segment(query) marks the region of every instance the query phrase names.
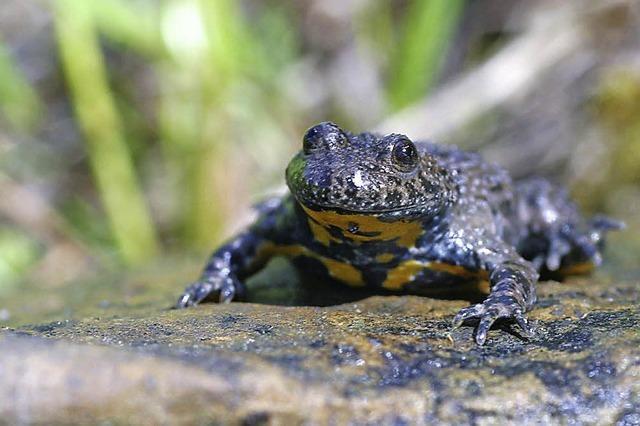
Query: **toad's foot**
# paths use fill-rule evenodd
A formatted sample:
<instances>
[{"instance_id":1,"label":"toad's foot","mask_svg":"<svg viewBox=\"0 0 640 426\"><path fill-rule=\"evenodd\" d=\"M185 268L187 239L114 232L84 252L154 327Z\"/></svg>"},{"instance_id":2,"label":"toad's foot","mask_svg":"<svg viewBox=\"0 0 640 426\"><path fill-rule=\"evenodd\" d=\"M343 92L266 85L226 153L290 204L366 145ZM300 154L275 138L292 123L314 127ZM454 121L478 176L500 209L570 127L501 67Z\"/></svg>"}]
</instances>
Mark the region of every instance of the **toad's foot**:
<instances>
[{"instance_id":1,"label":"toad's foot","mask_svg":"<svg viewBox=\"0 0 640 426\"><path fill-rule=\"evenodd\" d=\"M176 307L183 308L193 306L208 298L214 298L217 294L219 303L228 303L238 296L242 295L244 288L240 281L231 275L224 276L219 273L214 275L205 276L198 281L188 286L178 300Z\"/></svg>"},{"instance_id":2,"label":"toad's foot","mask_svg":"<svg viewBox=\"0 0 640 426\"><path fill-rule=\"evenodd\" d=\"M551 227L544 232L545 238L548 242L548 248L533 258L532 262L538 270L545 268L549 271L561 271L565 267L586 262L598 267L601 263L601 252L603 248L606 234L611 231L623 229L625 224L602 216L598 216L591 220L584 229L580 229L570 224L566 224L556 227Z\"/></svg>"},{"instance_id":3,"label":"toad's foot","mask_svg":"<svg viewBox=\"0 0 640 426\"><path fill-rule=\"evenodd\" d=\"M524 314L524 310L515 298L505 295L495 297L490 295L484 302L464 308L456 315L453 321L453 328L454 330L468 320L473 319L480 319L476 331L475 341L479 346L485 343L488 331L497 319L510 319L515 321L522 330L525 336L532 337L533 333Z\"/></svg>"}]
</instances>

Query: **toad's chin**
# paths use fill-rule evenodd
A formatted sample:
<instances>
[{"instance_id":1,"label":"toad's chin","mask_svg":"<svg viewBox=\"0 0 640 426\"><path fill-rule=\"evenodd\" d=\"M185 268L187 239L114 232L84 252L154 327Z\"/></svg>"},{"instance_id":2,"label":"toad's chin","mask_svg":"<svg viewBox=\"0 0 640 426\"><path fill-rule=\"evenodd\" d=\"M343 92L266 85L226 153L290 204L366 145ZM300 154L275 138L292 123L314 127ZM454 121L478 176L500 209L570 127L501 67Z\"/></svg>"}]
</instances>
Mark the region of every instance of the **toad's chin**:
<instances>
[{"instance_id":1,"label":"toad's chin","mask_svg":"<svg viewBox=\"0 0 640 426\"><path fill-rule=\"evenodd\" d=\"M309 226L316 240L328 243L332 241L339 242L352 241L360 243L369 243L395 241L401 246L410 247L415 246L417 239L423 232L423 226L420 220L411 219L382 220L382 216L378 214L332 210L328 209L315 210L301 205L309 220Z\"/></svg>"}]
</instances>

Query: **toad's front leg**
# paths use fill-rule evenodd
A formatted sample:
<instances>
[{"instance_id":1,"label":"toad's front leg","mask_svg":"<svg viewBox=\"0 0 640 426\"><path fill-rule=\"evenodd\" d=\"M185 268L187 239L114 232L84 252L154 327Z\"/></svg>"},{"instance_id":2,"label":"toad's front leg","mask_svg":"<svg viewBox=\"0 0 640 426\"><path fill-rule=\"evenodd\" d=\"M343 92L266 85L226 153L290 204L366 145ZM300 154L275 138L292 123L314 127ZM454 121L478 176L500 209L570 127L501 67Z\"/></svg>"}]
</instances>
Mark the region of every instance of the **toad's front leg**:
<instances>
[{"instance_id":1,"label":"toad's front leg","mask_svg":"<svg viewBox=\"0 0 640 426\"><path fill-rule=\"evenodd\" d=\"M250 231L241 234L215 251L211 256L199 280L188 286L178 300L176 307L183 308L197 304L205 299L217 296L219 303L229 302L234 299L243 297L245 289L241 279L248 275L250 271L258 269L265 261L259 252L259 248L264 242L263 238Z\"/></svg>"},{"instance_id":2,"label":"toad's front leg","mask_svg":"<svg viewBox=\"0 0 640 426\"><path fill-rule=\"evenodd\" d=\"M538 279L538 274L532 264L513 253L508 259L496 262L493 254L486 265L490 273L490 293L484 302L462 309L455 317L453 321L453 329L457 328L465 321L471 319L479 319L475 339L480 346L485 343L488 331L495 321L501 318L514 320L528 337L532 334L525 313L533 306L536 300L535 285Z\"/></svg>"},{"instance_id":3,"label":"toad's front leg","mask_svg":"<svg viewBox=\"0 0 640 426\"><path fill-rule=\"evenodd\" d=\"M277 254L272 248L277 244L288 243L292 236L292 227L295 223L290 205L290 199L281 200L273 199L259 206L259 217L251 227L216 250L211 256L199 280L188 286L178 300L176 307L181 308L195 305L206 299L217 299L221 303L244 297L245 287L242 281L260 270L270 258Z\"/></svg>"}]
</instances>

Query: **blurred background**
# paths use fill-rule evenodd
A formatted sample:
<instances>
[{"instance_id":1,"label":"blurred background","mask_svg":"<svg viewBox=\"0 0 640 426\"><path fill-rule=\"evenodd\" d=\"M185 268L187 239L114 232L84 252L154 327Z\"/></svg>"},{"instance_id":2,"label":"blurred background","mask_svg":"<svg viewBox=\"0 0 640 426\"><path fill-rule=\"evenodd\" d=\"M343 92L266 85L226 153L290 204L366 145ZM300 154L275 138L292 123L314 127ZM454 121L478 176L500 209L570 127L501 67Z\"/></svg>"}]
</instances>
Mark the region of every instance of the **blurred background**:
<instances>
[{"instance_id":1,"label":"blurred background","mask_svg":"<svg viewBox=\"0 0 640 426\"><path fill-rule=\"evenodd\" d=\"M157 292L162 303L179 294L184 283L196 277L209 251L245 222L252 204L283 185L283 169L300 144L303 130L320 121L331 120L352 131L398 132L482 151L488 158L509 168L517 178L539 172L568 187L585 212L603 212L626 221L629 229L613 238L617 270L636 271L640 212L640 6L635 0L398 0L384 1L360 0L3 0L0 6L0 324L75 315L86 305L105 307L155 303L147 294Z\"/></svg>"}]
</instances>

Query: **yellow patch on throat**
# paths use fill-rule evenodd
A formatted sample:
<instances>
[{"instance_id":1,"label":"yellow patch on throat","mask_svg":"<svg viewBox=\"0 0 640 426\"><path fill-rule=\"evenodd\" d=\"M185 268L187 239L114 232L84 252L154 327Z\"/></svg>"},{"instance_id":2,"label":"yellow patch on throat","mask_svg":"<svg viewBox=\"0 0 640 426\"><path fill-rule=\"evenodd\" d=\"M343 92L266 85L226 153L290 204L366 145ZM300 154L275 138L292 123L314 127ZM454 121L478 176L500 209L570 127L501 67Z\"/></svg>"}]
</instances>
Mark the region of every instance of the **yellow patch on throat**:
<instances>
[{"instance_id":1,"label":"yellow patch on throat","mask_svg":"<svg viewBox=\"0 0 640 426\"><path fill-rule=\"evenodd\" d=\"M265 261L274 256L281 256L294 257L303 256L313 258L321 262L327 269L330 276L351 286L360 287L365 285L361 271L350 264L326 257L318 254L301 245L292 245L276 244L269 242L264 242L258 249L256 257Z\"/></svg>"},{"instance_id":2,"label":"yellow patch on throat","mask_svg":"<svg viewBox=\"0 0 640 426\"><path fill-rule=\"evenodd\" d=\"M383 241L389 241L396 240L397 244L404 247L414 247L417 240L423 232L422 224L418 221L400 220L389 222L382 221L374 215L356 214L342 214L332 210L316 211L302 206L309 219L310 228L316 240L328 246L331 241L338 242L340 241L330 234L328 230L331 226L339 229L344 237L354 241L362 242ZM356 232L349 231L354 228L358 228Z\"/></svg>"},{"instance_id":3,"label":"yellow patch on throat","mask_svg":"<svg viewBox=\"0 0 640 426\"><path fill-rule=\"evenodd\" d=\"M328 230L328 229L324 227L309 217L308 223L315 240L328 247L331 241L335 242L339 242L339 240L332 236Z\"/></svg>"}]
</instances>

